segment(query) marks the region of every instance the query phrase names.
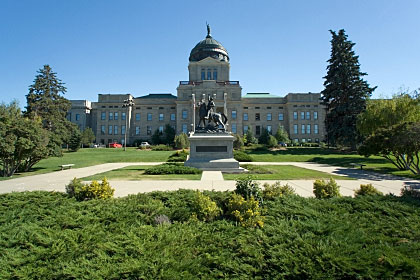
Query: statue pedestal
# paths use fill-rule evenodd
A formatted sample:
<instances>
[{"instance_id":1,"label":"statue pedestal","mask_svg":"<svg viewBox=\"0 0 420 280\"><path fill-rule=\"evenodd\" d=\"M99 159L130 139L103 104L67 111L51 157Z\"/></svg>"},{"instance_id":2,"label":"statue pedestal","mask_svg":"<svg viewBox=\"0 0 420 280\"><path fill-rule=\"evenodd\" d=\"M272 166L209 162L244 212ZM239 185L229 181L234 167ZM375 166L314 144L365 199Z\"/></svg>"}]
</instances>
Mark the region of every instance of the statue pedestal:
<instances>
[{"instance_id":1,"label":"statue pedestal","mask_svg":"<svg viewBox=\"0 0 420 280\"><path fill-rule=\"evenodd\" d=\"M240 167L238 162L233 157L233 145L234 137L228 133L191 133L188 138L190 142L190 155L184 165L198 168L202 170L219 171L230 173L240 173L246 171L245 169Z\"/></svg>"}]
</instances>

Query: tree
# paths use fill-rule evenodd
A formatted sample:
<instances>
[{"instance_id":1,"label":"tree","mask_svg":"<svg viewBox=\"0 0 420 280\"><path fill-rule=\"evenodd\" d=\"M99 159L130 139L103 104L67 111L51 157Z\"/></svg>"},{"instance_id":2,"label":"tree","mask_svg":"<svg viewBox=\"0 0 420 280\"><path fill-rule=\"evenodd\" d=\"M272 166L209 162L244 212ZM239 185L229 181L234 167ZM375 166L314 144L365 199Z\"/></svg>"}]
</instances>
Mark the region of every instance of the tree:
<instances>
[{"instance_id":1,"label":"tree","mask_svg":"<svg viewBox=\"0 0 420 280\"><path fill-rule=\"evenodd\" d=\"M337 33L330 30L332 35L331 46L331 56L328 61L327 74L324 78L324 89L322 92L322 104L326 106L326 120L327 140L329 144L349 146L354 150L360 139L356 126L357 116L366 109L366 100L369 98L376 87L370 87L368 83L361 78L367 74L360 71L360 65L357 57L352 49L355 44L348 40L344 30L342 29Z\"/></svg>"},{"instance_id":2,"label":"tree","mask_svg":"<svg viewBox=\"0 0 420 280\"><path fill-rule=\"evenodd\" d=\"M39 70L33 84L29 88L29 93L26 95L27 101L25 116L34 119L38 117L42 120L43 127L50 132L50 143L49 147L50 151L50 155L56 155L57 151L61 156L61 146L70 136L72 132L70 122L66 119L66 115L71 106L71 102L59 94L65 94L66 88L60 79L56 78L56 73L52 71L51 67L48 65L44 65L43 69Z\"/></svg>"},{"instance_id":3,"label":"tree","mask_svg":"<svg viewBox=\"0 0 420 280\"><path fill-rule=\"evenodd\" d=\"M237 149L241 149L244 145L244 144L243 140L241 136L237 134L232 135L235 137L233 144L233 148L239 150Z\"/></svg>"},{"instance_id":4,"label":"tree","mask_svg":"<svg viewBox=\"0 0 420 280\"><path fill-rule=\"evenodd\" d=\"M262 132L259 138L258 139L258 143L263 144L267 144L269 140L269 136L270 136L269 132L265 127L264 129L263 127Z\"/></svg>"},{"instance_id":5,"label":"tree","mask_svg":"<svg viewBox=\"0 0 420 280\"><path fill-rule=\"evenodd\" d=\"M274 136L277 140L278 142L289 143L290 141L289 136L287 132L283 127L279 126L277 130L275 135Z\"/></svg>"},{"instance_id":6,"label":"tree","mask_svg":"<svg viewBox=\"0 0 420 280\"><path fill-rule=\"evenodd\" d=\"M267 145L269 148L273 148L278 146L278 142L276 138L274 136L270 135L269 134L269 139L267 143Z\"/></svg>"},{"instance_id":7,"label":"tree","mask_svg":"<svg viewBox=\"0 0 420 280\"><path fill-rule=\"evenodd\" d=\"M74 152L78 150L81 146L82 142L82 134L77 126L74 126L70 137L68 145L69 145L69 149Z\"/></svg>"},{"instance_id":8,"label":"tree","mask_svg":"<svg viewBox=\"0 0 420 280\"><path fill-rule=\"evenodd\" d=\"M175 148L180 149L188 148L190 144L188 138L188 136L184 133L180 133L182 134L177 135L174 140L175 146Z\"/></svg>"},{"instance_id":9,"label":"tree","mask_svg":"<svg viewBox=\"0 0 420 280\"><path fill-rule=\"evenodd\" d=\"M34 120L26 118L22 115L19 107L15 101L8 105L0 104L0 164L1 168L0 172L2 176L12 176L17 170L28 171L31 167L42 159L48 157L48 150L47 148L49 139L47 131L42 128L41 121L36 119Z\"/></svg>"},{"instance_id":10,"label":"tree","mask_svg":"<svg viewBox=\"0 0 420 280\"><path fill-rule=\"evenodd\" d=\"M156 145L161 144L161 134L158 129L156 129L151 138L151 141L153 145Z\"/></svg>"},{"instance_id":11,"label":"tree","mask_svg":"<svg viewBox=\"0 0 420 280\"><path fill-rule=\"evenodd\" d=\"M164 144L168 145L172 145L174 144L174 140L176 133L175 129L170 125L168 124L166 124L163 132L164 134Z\"/></svg>"},{"instance_id":12,"label":"tree","mask_svg":"<svg viewBox=\"0 0 420 280\"><path fill-rule=\"evenodd\" d=\"M246 144L247 145L256 144L257 142L257 140L253 135L251 128L249 128L246 132L245 136Z\"/></svg>"},{"instance_id":13,"label":"tree","mask_svg":"<svg viewBox=\"0 0 420 280\"><path fill-rule=\"evenodd\" d=\"M88 145L92 144L95 139L95 136L93 131L90 127L86 127L83 131L82 133L81 142L84 145Z\"/></svg>"}]
</instances>

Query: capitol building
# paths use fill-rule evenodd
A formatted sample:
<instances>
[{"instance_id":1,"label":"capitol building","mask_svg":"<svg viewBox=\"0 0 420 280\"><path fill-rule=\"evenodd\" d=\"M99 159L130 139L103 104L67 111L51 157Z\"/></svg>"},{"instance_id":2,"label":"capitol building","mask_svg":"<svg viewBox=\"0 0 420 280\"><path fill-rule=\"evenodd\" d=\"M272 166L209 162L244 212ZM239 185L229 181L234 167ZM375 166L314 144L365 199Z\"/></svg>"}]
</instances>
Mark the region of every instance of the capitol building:
<instances>
[{"instance_id":1,"label":"capitol building","mask_svg":"<svg viewBox=\"0 0 420 280\"><path fill-rule=\"evenodd\" d=\"M85 100L71 100L72 106L67 118L81 128L92 127L98 144L106 144L114 142L123 143L127 131L127 145L139 140L148 141L155 131L163 132L165 125L170 124L178 134L192 131L194 120L198 120L198 112L194 108L193 98L198 102L213 97L215 104L215 111L226 114L228 121L227 130L240 135L244 134L250 129L257 138L265 128L273 134L281 127L287 131L291 140L297 142L319 142L324 140L325 134L325 109L320 102L320 93L289 93L283 97L268 93L247 93L243 95L239 81L230 81L230 71L229 54L222 44L213 38L208 27L205 39L201 41L191 50L188 67L189 73L188 81L179 81L176 96L172 94L151 94L135 97L130 94L98 94L98 100L94 102ZM124 100L131 100L135 105L123 107ZM196 115L194 119L194 110Z\"/></svg>"}]
</instances>

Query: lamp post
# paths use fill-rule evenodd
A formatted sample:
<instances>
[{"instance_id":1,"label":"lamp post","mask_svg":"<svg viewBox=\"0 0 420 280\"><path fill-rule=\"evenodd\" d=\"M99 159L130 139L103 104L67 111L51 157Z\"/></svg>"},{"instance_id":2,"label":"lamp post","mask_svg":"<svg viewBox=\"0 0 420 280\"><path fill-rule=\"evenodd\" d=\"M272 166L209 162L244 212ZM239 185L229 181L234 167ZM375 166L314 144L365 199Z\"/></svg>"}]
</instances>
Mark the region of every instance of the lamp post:
<instances>
[{"instance_id":1,"label":"lamp post","mask_svg":"<svg viewBox=\"0 0 420 280\"><path fill-rule=\"evenodd\" d=\"M131 99L126 99L123 104L122 106L123 108L127 108L126 121L124 137L124 151L126 151L127 133L128 123L128 119L130 115L131 107L133 107L135 104L133 100Z\"/></svg>"}]
</instances>

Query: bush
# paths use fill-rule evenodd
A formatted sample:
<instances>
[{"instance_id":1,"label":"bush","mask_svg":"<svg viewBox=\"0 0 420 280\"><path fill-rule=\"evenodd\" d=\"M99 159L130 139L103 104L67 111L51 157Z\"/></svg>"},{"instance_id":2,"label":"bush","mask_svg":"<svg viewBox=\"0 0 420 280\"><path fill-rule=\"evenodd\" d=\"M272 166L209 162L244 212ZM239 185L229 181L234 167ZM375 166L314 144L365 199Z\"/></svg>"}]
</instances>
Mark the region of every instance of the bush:
<instances>
[{"instance_id":1,"label":"bush","mask_svg":"<svg viewBox=\"0 0 420 280\"><path fill-rule=\"evenodd\" d=\"M262 130L261 134L258 139L258 143L266 145L267 143L268 145L269 137L270 135L268 130L266 128L262 128Z\"/></svg>"},{"instance_id":2,"label":"bush","mask_svg":"<svg viewBox=\"0 0 420 280\"><path fill-rule=\"evenodd\" d=\"M100 184L96 179L89 184L83 184L80 179L74 178L66 187L66 193L71 197L75 197L79 201L89 200L94 199L105 199L112 198L114 194L115 190L110 185L105 177Z\"/></svg>"},{"instance_id":3,"label":"bush","mask_svg":"<svg viewBox=\"0 0 420 280\"><path fill-rule=\"evenodd\" d=\"M233 151L234 157L234 159L240 162L252 162L253 160L253 158L249 155L242 151Z\"/></svg>"},{"instance_id":4,"label":"bush","mask_svg":"<svg viewBox=\"0 0 420 280\"><path fill-rule=\"evenodd\" d=\"M264 183L263 188L262 195L264 199L271 200L275 199L276 197L280 197L288 195L292 195L295 194L295 190L289 185L287 184L282 186L279 182L275 182L275 183L271 185L267 183Z\"/></svg>"},{"instance_id":5,"label":"bush","mask_svg":"<svg viewBox=\"0 0 420 280\"><path fill-rule=\"evenodd\" d=\"M170 151L174 149L172 147L168 145L160 144L161 145L156 145L151 147L152 150L155 151Z\"/></svg>"},{"instance_id":6,"label":"bush","mask_svg":"<svg viewBox=\"0 0 420 280\"><path fill-rule=\"evenodd\" d=\"M177 151L169 156L169 157L167 161L170 162L185 162L187 159L188 153L189 155L188 151L184 150L180 150L182 151Z\"/></svg>"},{"instance_id":7,"label":"bush","mask_svg":"<svg viewBox=\"0 0 420 280\"><path fill-rule=\"evenodd\" d=\"M235 193L240 195L246 199L253 197L258 201L262 201L261 190L259 186L259 183L253 180L252 178L253 177L248 175L248 176L242 179L238 179L236 182L236 186Z\"/></svg>"},{"instance_id":8,"label":"bush","mask_svg":"<svg viewBox=\"0 0 420 280\"><path fill-rule=\"evenodd\" d=\"M210 197L205 195L199 191L196 191L192 205L193 212L193 216L202 221L212 221L220 215L222 211L221 210L217 205Z\"/></svg>"},{"instance_id":9,"label":"bush","mask_svg":"<svg viewBox=\"0 0 420 280\"><path fill-rule=\"evenodd\" d=\"M269 136L268 140L267 145L269 148L273 148L278 146L278 144L277 140L274 136L270 135Z\"/></svg>"},{"instance_id":10,"label":"bush","mask_svg":"<svg viewBox=\"0 0 420 280\"><path fill-rule=\"evenodd\" d=\"M203 172L202 171L196 168L186 166L175 163L166 163L164 164L163 164L151 167L145 170L144 174L151 175L176 174L200 174Z\"/></svg>"},{"instance_id":11,"label":"bush","mask_svg":"<svg viewBox=\"0 0 420 280\"><path fill-rule=\"evenodd\" d=\"M174 141L175 148L180 149L184 149L189 148L190 144L188 138L188 136L184 133L178 134L180 135L175 136Z\"/></svg>"},{"instance_id":12,"label":"bush","mask_svg":"<svg viewBox=\"0 0 420 280\"><path fill-rule=\"evenodd\" d=\"M249 174L274 174L275 172L264 166L260 165L245 164L241 166L249 171L248 175Z\"/></svg>"},{"instance_id":13,"label":"bush","mask_svg":"<svg viewBox=\"0 0 420 280\"><path fill-rule=\"evenodd\" d=\"M319 179L314 182L313 187L313 192L316 198L326 198L339 197L341 196L339 190L340 186L337 185L336 181L332 178L327 182L326 183L323 179Z\"/></svg>"},{"instance_id":14,"label":"bush","mask_svg":"<svg viewBox=\"0 0 420 280\"><path fill-rule=\"evenodd\" d=\"M233 148L236 149L240 149L244 146L244 142L241 136L237 134L234 135L235 139L233 143Z\"/></svg>"},{"instance_id":15,"label":"bush","mask_svg":"<svg viewBox=\"0 0 420 280\"><path fill-rule=\"evenodd\" d=\"M227 207L228 215L232 218L243 227L256 227L258 226L262 228L264 224L263 219L260 208L259 203L255 198L251 196L247 201L242 196L237 194L233 194L229 200Z\"/></svg>"},{"instance_id":16,"label":"bush","mask_svg":"<svg viewBox=\"0 0 420 280\"><path fill-rule=\"evenodd\" d=\"M360 187L360 189L355 190L355 196L373 195L383 195L383 193L378 190L371 184L365 184L367 185L361 184Z\"/></svg>"},{"instance_id":17,"label":"bush","mask_svg":"<svg viewBox=\"0 0 420 280\"><path fill-rule=\"evenodd\" d=\"M412 186L405 185L401 190L401 196L406 197L410 197L420 199L420 189Z\"/></svg>"}]
</instances>

